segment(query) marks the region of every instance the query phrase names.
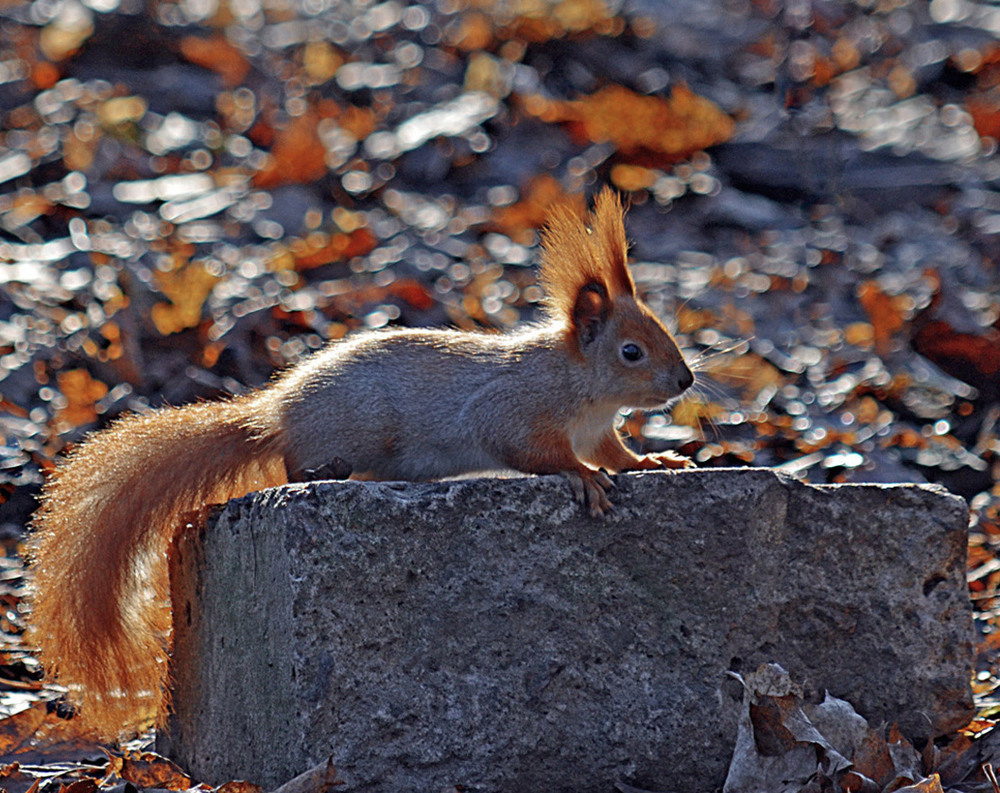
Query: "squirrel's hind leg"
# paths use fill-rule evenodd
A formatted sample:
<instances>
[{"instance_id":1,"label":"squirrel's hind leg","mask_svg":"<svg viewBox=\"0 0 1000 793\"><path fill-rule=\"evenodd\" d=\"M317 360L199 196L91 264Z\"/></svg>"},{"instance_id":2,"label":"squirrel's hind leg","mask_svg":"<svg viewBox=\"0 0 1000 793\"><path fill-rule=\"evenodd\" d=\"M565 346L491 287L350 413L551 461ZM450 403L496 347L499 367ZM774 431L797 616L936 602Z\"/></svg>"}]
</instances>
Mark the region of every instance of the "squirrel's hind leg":
<instances>
[{"instance_id":1,"label":"squirrel's hind leg","mask_svg":"<svg viewBox=\"0 0 1000 793\"><path fill-rule=\"evenodd\" d=\"M353 472L353 468L346 460L335 456L332 460L320 466L312 468L293 470L290 461L285 461L289 471L288 480L291 483L325 480L344 480L349 478Z\"/></svg>"}]
</instances>

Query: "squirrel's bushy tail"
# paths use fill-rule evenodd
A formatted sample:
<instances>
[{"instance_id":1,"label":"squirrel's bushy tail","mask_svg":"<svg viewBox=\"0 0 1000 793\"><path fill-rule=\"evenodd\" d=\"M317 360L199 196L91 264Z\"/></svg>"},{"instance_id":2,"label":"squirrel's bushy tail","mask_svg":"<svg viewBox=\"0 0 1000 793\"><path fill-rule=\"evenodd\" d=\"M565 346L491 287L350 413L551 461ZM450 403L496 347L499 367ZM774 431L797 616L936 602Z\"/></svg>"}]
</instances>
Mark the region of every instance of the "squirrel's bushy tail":
<instances>
[{"instance_id":1,"label":"squirrel's bushy tail","mask_svg":"<svg viewBox=\"0 0 1000 793\"><path fill-rule=\"evenodd\" d=\"M142 728L165 714L168 652L171 626L167 556L171 540L182 528L184 516L200 508L286 481L279 431L258 425L262 412L251 397L224 402L197 404L126 417L87 439L56 470L45 487L29 545L34 591L28 639L40 647L43 666L69 689L70 699L78 705L82 726L102 739L118 739L123 732Z\"/></svg>"}]
</instances>

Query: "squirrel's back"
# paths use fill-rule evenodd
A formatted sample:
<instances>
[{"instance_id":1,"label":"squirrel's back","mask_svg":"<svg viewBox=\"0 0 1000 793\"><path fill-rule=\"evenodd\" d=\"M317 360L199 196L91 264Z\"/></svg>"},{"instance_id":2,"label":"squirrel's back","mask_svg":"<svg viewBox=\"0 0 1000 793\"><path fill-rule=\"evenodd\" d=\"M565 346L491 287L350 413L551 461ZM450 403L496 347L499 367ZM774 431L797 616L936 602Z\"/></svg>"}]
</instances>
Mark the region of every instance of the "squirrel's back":
<instances>
[{"instance_id":1,"label":"squirrel's back","mask_svg":"<svg viewBox=\"0 0 1000 793\"><path fill-rule=\"evenodd\" d=\"M567 403L568 388L564 332L552 324L529 326L508 334L427 329L404 329L366 333L347 341L334 344L281 377L271 386L289 434L289 473L321 467L333 457L351 461L351 474L367 478L415 480L497 470L507 467L491 448L497 435L516 431L512 418L523 412L526 402L539 410L565 411L573 409Z\"/></svg>"}]
</instances>

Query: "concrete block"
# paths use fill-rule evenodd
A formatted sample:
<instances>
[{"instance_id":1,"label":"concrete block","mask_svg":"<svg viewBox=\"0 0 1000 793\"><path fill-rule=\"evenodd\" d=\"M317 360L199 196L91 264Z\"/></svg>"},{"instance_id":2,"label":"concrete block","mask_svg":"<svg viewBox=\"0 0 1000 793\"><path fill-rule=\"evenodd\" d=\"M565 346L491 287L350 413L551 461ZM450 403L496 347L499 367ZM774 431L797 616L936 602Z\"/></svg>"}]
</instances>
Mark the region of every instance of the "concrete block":
<instances>
[{"instance_id":1,"label":"concrete block","mask_svg":"<svg viewBox=\"0 0 1000 793\"><path fill-rule=\"evenodd\" d=\"M717 790L723 783L735 740L741 689L727 672L752 670L765 661L779 663L810 690L846 699L871 722L896 721L911 740L948 733L971 717L971 610L965 583L967 511L964 501L930 485L810 486L759 468L618 475L612 516L594 521L571 501L569 483L557 476L427 483L312 483L269 490L232 502L201 531L180 541L172 557L175 617L174 714L159 746L200 779L216 782L242 777L272 787L331 755L348 789L377 793L425 793L460 785L483 791L612 791L616 781L647 790Z\"/></svg>"}]
</instances>

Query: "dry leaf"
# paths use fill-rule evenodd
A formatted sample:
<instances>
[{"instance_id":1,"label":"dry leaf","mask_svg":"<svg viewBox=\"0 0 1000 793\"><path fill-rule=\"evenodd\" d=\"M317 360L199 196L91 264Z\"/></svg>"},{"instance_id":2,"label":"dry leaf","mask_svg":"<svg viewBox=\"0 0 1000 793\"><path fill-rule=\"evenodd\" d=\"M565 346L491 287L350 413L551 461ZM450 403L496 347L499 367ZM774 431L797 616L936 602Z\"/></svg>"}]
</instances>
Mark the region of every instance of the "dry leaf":
<instances>
[{"instance_id":1,"label":"dry leaf","mask_svg":"<svg viewBox=\"0 0 1000 793\"><path fill-rule=\"evenodd\" d=\"M224 36L218 34L210 37L186 36L180 40L180 49L182 56L192 63L210 69L220 76L226 87L233 88L242 84L250 70L250 64L242 52Z\"/></svg>"},{"instance_id":2,"label":"dry leaf","mask_svg":"<svg viewBox=\"0 0 1000 793\"><path fill-rule=\"evenodd\" d=\"M850 763L816 727L803 709L801 691L793 682L783 668L775 664L766 664L739 679L745 687L737 733L736 745L723 790L727 793L757 793L762 790L798 790L819 776L829 779L839 778L850 767ZM831 709L822 715L829 722L836 720L838 711Z\"/></svg>"},{"instance_id":3,"label":"dry leaf","mask_svg":"<svg viewBox=\"0 0 1000 793\"><path fill-rule=\"evenodd\" d=\"M68 785L60 785L59 793L95 793L97 789L97 784L94 779L89 778L85 778L73 782Z\"/></svg>"},{"instance_id":4,"label":"dry leaf","mask_svg":"<svg viewBox=\"0 0 1000 793\"><path fill-rule=\"evenodd\" d=\"M263 789L259 785L242 780L235 780L224 783L213 791L216 793L263 793Z\"/></svg>"},{"instance_id":5,"label":"dry leaf","mask_svg":"<svg viewBox=\"0 0 1000 793\"><path fill-rule=\"evenodd\" d=\"M1000 388L1000 332L992 330L980 336L956 331L949 323L937 320L922 322L910 341L914 349L949 374L990 395L997 393Z\"/></svg>"},{"instance_id":6,"label":"dry leaf","mask_svg":"<svg viewBox=\"0 0 1000 793\"><path fill-rule=\"evenodd\" d=\"M368 227L360 227L348 233L322 234L311 235L304 240L295 240L289 243L288 249L294 260L294 270L307 270L337 261L341 261L365 255L373 250L377 243L377 239Z\"/></svg>"},{"instance_id":7,"label":"dry leaf","mask_svg":"<svg viewBox=\"0 0 1000 793\"><path fill-rule=\"evenodd\" d=\"M856 751L852 758L853 770L875 781L880 791L895 775L894 767L887 743L885 739L880 732L870 729L866 737Z\"/></svg>"},{"instance_id":8,"label":"dry leaf","mask_svg":"<svg viewBox=\"0 0 1000 793\"><path fill-rule=\"evenodd\" d=\"M76 720L62 718L49 708L50 703L39 700L26 709L0 720L0 755L8 758L16 756L22 764L38 762L45 757L57 754L68 759L94 754L97 750L97 744L81 735Z\"/></svg>"},{"instance_id":9,"label":"dry leaf","mask_svg":"<svg viewBox=\"0 0 1000 793\"><path fill-rule=\"evenodd\" d=\"M522 192L523 198L514 204L496 208L493 212L489 227L502 232L521 244L530 244L533 240L534 230L542 227L547 220L552 206L558 204L569 205L582 218L586 209L584 195L567 193L558 180L548 174L540 174L532 179Z\"/></svg>"},{"instance_id":10,"label":"dry leaf","mask_svg":"<svg viewBox=\"0 0 1000 793\"><path fill-rule=\"evenodd\" d=\"M119 757L114 770L119 777L140 787L153 788L164 788L170 790L186 790L192 786L192 779L176 764L164 757L152 752L126 752Z\"/></svg>"},{"instance_id":11,"label":"dry leaf","mask_svg":"<svg viewBox=\"0 0 1000 793\"><path fill-rule=\"evenodd\" d=\"M868 280L858 286L858 299L871 321L876 352L880 355L887 355L893 348L893 340L905 325L905 311L911 300L908 296L890 296L881 289L876 281Z\"/></svg>"},{"instance_id":12,"label":"dry leaf","mask_svg":"<svg viewBox=\"0 0 1000 793\"><path fill-rule=\"evenodd\" d=\"M320 118L316 112L310 111L290 119L286 126L275 131L275 140L266 163L253 177L255 188L266 189L290 183L310 183L327 174L326 152L316 128Z\"/></svg>"},{"instance_id":13,"label":"dry leaf","mask_svg":"<svg viewBox=\"0 0 1000 793\"><path fill-rule=\"evenodd\" d=\"M108 394L108 386L103 382L93 379L86 369L73 369L57 373L57 382L60 391L67 403L57 411L55 419L64 429L81 426L92 423L97 420L96 403Z\"/></svg>"},{"instance_id":14,"label":"dry leaf","mask_svg":"<svg viewBox=\"0 0 1000 793\"><path fill-rule=\"evenodd\" d=\"M536 96L525 99L528 112L549 123L567 123L576 136L589 142L612 142L620 154L650 166L662 165L682 160L705 148L728 140L735 131L734 121L711 101L697 95L683 84L676 85L668 98L639 94L614 83L593 94L574 101L564 102L553 101Z\"/></svg>"},{"instance_id":15,"label":"dry leaf","mask_svg":"<svg viewBox=\"0 0 1000 793\"><path fill-rule=\"evenodd\" d=\"M188 262L179 256L175 256L174 269L167 271L156 271L154 277L157 286L170 302L157 303L152 307L151 318L157 329L163 336L197 326L201 321L203 304L219 279L207 270L202 261Z\"/></svg>"},{"instance_id":16,"label":"dry leaf","mask_svg":"<svg viewBox=\"0 0 1000 793\"><path fill-rule=\"evenodd\" d=\"M624 21L610 12L609 5L602 0L516 0L502 5L493 0L466 0L465 4L470 10L461 17L455 30L449 38L453 45L465 51L486 49L496 41L520 40L525 42L540 43L569 36L614 35L624 29Z\"/></svg>"},{"instance_id":17,"label":"dry leaf","mask_svg":"<svg viewBox=\"0 0 1000 793\"><path fill-rule=\"evenodd\" d=\"M940 779L937 774L933 774L932 776L922 779L914 784L896 788L894 788L894 793L943 793L943 789L941 785Z\"/></svg>"}]
</instances>

